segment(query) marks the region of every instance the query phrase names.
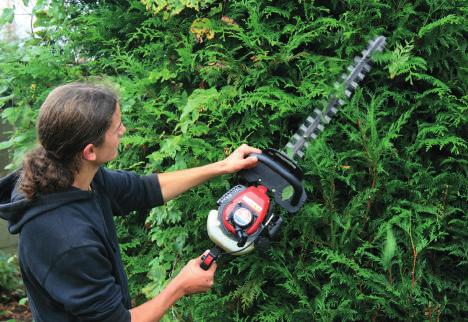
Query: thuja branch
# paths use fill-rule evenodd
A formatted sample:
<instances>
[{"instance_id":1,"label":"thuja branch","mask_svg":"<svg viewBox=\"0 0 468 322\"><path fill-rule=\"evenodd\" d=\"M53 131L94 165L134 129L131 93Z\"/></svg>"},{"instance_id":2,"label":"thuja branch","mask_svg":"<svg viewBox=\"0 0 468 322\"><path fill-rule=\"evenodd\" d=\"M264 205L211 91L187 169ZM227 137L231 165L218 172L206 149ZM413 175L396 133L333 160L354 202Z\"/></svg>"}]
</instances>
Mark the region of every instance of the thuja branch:
<instances>
[{"instance_id":1,"label":"thuja branch","mask_svg":"<svg viewBox=\"0 0 468 322\"><path fill-rule=\"evenodd\" d=\"M414 288L415 282L415 272L416 268L417 252L413 241L412 234L412 217L410 212L410 216L409 218L410 222L409 229L409 235L411 243L413 259L412 267L411 276L412 283L411 284L412 288Z\"/></svg>"}]
</instances>

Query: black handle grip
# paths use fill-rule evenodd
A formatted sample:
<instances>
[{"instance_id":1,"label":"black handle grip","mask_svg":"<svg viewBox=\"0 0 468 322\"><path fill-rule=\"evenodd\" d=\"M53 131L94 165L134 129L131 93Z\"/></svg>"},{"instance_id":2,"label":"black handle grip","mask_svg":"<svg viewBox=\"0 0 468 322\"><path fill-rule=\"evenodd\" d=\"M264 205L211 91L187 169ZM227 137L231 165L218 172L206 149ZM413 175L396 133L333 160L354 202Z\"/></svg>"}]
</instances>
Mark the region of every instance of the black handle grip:
<instances>
[{"instance_id":1,"label":"black handle grip","mask_svg":"<svg viewBox=\"0 0 468 322\"><path fill-rule=\"evenodd\" d=\"M267 153L252 153L248 155L257 157L259 162L261 162L267 166L286 180L293 188L293 195L290 203L294 206L298 204L301 198L303 189L301 182L298 177L294 175L287 169L282 165L269 157Z\"/></svg>"}]
</instances>

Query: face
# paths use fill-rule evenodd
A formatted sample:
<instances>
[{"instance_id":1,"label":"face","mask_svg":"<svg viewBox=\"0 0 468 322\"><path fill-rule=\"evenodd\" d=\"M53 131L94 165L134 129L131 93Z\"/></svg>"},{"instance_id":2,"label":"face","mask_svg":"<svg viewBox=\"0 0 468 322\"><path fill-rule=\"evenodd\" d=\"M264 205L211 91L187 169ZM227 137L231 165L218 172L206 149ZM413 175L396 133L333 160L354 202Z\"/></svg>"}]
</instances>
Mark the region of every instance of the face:
<instances>
[{"instance_id":1,"label":"face","mask_svg":"<svg viewBox=\"0 0 468 322\"><path fill-rule=\"evenodd\" d=\"M95 147L96 157L96 161L100 164L104 163L113 159L117 156L118 152L118 148L121 138L126 131L126 129L122 122L121 117L120 107L117 103L117 106L111 120L111 124L109 128L106 132L104 141L99 147Z\"/></svg>"}]
</instances>

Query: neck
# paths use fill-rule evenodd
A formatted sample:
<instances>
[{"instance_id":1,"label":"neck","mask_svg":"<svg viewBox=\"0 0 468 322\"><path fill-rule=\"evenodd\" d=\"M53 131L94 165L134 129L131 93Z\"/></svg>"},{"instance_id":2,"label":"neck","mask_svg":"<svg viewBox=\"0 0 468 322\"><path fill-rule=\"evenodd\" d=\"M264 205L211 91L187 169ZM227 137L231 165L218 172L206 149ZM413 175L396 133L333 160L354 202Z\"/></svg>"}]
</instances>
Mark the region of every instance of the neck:
<instances>
[{"instance_id":1,"label":"neck","mask_svg":"<svg viewBox=\"0 0 468 322\"><path fill-rule=\"evenodd\" d=\"M92 165L84 161L79 171L75 176L73 184L72 183L73 186L82 190L88 191L90 187L90 185L98 169L98 167L94 165Z\"/></svg>"}]
</instances>

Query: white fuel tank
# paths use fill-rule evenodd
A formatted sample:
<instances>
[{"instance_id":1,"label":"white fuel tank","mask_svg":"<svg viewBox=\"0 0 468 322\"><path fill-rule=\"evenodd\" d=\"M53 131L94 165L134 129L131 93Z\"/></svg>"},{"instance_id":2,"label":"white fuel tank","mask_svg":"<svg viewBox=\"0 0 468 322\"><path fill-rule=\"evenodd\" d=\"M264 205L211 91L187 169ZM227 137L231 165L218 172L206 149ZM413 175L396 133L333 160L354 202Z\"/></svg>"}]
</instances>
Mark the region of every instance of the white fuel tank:
<instances>
[{"instance_id":1,"label":"white fuel tank","mask_svg":"<svg viewBox=\"0 0 468 322\"><path fill-rule=\"evenodd\" d=\"M231 238L223 227L223 223L219 220L218 211L216 210L211 210L208 217L207 224L208 235L213 242L227 252L233 252L232 255L242 255L254 251L254 243L250 242L253 240L254 236L250 236L246 243L247 247L238 247L237 242L233 237Z\"/></svg>"}]
</instances>

